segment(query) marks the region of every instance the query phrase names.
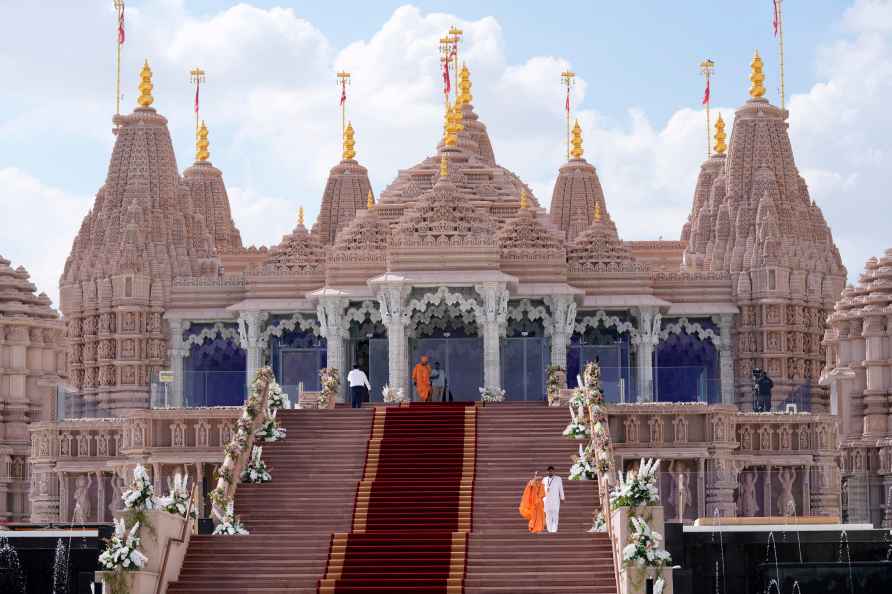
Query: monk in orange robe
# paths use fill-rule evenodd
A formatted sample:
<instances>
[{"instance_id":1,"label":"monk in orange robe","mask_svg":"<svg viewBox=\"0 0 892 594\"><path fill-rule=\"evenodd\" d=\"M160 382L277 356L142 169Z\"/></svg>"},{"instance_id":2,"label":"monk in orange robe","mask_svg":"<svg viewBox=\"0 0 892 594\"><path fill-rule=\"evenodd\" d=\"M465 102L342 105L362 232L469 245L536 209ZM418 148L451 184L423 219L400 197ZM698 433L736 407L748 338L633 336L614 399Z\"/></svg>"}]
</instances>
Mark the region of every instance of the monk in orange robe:
<instances>
[{"instance_id":1,"label":"monk in orange robe","mask_svg":"<svg viewBox=\"0 0 892 594\"><path fill-rule=\"evenodd\" d=\"M531 533L537 533L543 531L545 526L545 517L544 504L545 488L537 471L533 478L527 483L523 493L519 509L520 515L528 520L528 528Z\"/></svg>"},{"instance_id":2,"label":"monk in orange robe","mask_svg":"<svg viewBox=\"0 0 892 594\"><path fill-rule=\"evenodd\" d=\"M412 374L412 379L419 397L422 402L429 402L431 391L431 368L428 362L428 356L422 355L419 362L414 368Z\"/></svg>"}]
</instances>

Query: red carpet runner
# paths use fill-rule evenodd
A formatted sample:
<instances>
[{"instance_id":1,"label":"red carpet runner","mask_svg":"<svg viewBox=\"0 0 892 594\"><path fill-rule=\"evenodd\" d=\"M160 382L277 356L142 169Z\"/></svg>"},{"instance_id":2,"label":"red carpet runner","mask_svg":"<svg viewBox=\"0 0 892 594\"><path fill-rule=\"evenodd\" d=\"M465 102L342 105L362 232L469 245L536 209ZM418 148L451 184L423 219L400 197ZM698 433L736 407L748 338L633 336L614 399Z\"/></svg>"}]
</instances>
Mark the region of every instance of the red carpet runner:
<instances>
[{"instance_id":1,"label":"red carpet runner","mask_svg":"<svg viewBox=\"0 0 892 594\"><path fill-rule=\"evenodd\" d=\"M470 530L476 455L476 407L457 404L414 404L407 407L376 408L363 477L357 488L351 533L333 535L326 571L318 586L319 594L389 593L438 594L462 594L467 550L467 534Z\"/></svg>"}]
</instances>

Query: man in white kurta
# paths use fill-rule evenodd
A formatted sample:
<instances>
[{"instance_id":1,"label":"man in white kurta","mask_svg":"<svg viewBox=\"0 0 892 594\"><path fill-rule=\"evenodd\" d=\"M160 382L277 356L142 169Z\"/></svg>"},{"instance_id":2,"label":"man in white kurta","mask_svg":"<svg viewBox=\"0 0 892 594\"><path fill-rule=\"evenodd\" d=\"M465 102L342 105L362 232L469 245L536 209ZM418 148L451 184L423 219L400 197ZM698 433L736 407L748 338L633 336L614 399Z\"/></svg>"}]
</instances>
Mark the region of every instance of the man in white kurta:
<instances>
[{"instance_id":1,"label":"man in white kurta","mask_svg":"<svg viewBox=\"0 0 892 594\"><path fill-rule=\"evenodd\" d=\"M554 467L550 466L547 470L547 474L543 481L545 489L544 505L546 520L546 527L548 532L553 533L557 532L558 528L560 504L564 499L564 492L561 478L554 474Z\"/></svg>"}]
</instances>

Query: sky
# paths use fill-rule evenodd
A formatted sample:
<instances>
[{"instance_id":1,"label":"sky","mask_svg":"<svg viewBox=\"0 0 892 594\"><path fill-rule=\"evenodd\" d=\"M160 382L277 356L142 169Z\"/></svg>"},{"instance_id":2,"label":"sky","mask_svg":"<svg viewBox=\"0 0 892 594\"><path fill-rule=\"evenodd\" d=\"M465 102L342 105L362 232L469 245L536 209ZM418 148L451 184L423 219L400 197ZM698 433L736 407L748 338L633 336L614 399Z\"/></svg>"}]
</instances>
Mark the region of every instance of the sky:
<instances>
[{"instance_id":1,"label":"sky","mask_svg":"<svg viewBox=\"0 0 892 594\"><path fill-rule=\"evenodd\" d=\"M349 2L128 0L122 64L122 112L135 106L139 67L148 58L154 72L154 107L169 120L180 171L194 160L194 112L188 70L199 65L208 73L201 95L201 114L210 129L211 161L223 171L235 219L246 244L273 245L296 224L298 206L305 206L309 223L315 219L329 169L340 160L340 121L335 71L351 71L347 114L356 131L357 159L368 168L376 196L404 169L434 153L443 120L437 41L453 23L465 31L461 54L471 71L475 109L488 128L498 161L529 183L541 205L547 208L558 169L564 159L564 115L560 73L570 67L577 75L572 107L582 126L587 160L597 167L609 211L624 239L677 239L689 212L696 177L706 153L705 115L700 103L704 83L697 66L706 56L716 62L711 104L731 126L734 110L747 100L749 63L756 48L764 58L769 100L778 104L778 55L771 25L771 0L507 2ZM115 17L111 1L0 0L0 255L29 270L36 285L58 304L58 280L75 234L105 178L113 142ZM866 260L892 246L888 191L892 184L892 122L887 109L892 92L892 0L785 0L785 82L790 131L796 161L813 198L824 211L854 283Z\"/></svg>"}]
</instances>

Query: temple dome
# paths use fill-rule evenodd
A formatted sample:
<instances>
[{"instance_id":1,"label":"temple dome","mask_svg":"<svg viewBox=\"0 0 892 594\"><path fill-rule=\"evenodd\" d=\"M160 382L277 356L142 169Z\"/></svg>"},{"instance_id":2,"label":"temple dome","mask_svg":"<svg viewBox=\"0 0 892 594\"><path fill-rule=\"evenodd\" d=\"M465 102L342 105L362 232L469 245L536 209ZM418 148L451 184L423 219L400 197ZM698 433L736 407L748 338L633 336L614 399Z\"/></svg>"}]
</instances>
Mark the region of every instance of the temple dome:
<instances>
[{"instance_id":1,"label":"temple dome","mask_svg":"<svg viewBox=\"0 0 892 594\"><path fill-rule=\"evenodd\" d=\"M568 267L575 272L640 272L647 270L645 266L637 261L623 241L619 237L615 225L605 211L601 218L595 218L587 229L581 233L568 245L567 252Z\"/></svg>"},{"instance_id":2,"label":"temple dome","mask_svg":"<svg viewBox=\"0 0 892 594\"><path fill-rule=\"evenodd\" d=\"M505 223L496 236L500 249L500 266L502 271L526 282L564 282L566 278L566 253L564 243L560 233L545 224L546 215L541 215L523 204L515 216ZM525 195L521 202L525 202Z\"/></svg>"},{"instance_id":3,"label":"temple dome","mask_svg":"<svg viewBox=\"0 0 892 594\"><path fill-rule=\"evenodd\" d=\"M325 264L325 250L320 241L307 230L303 222L303 213L302 208L298 224L290 234L284 236L279 244L271 248L269 255L260 267L259 273L297 273L316 272L324 270Z\"/></svg>"},{"instance_id":4,"label":"temple dome","mask_svg":"<svg viewBox=\"0 0 892 594\"><path fill-rule=\"evenodd\" d=\"M326 283L330 285L340 284L349 285L363 285L369 277L386 271L387 251L391 227L389 223L381 218L374 204L369 204L367 209L357 211L355 216L338 236L328 255L326 269ZM370 195L367 202L371 202Z\"/></svg>"},{"instance_id":5,"label":"temple dome","mask_svg":"<svg viewBox=\"0 0 892 594\"><path fill-rule=\"evenodd\" d=\"M45 293L35 294L37 288L29 279L29 274L24 267L12 268L9 261L0 256L0 318L54 319L58 319L58 313L52 308L50 299Z\"/></svg>"},{"instance_id":6,"label":"temple dome","mask_svg":"<svg viewBox=\"0 0 892 594\"><path fill-rule=\"evenodd\" d=\"M605 205L604 193L595 168L583 158L581 130L577 121L573 130L573 139L574 147L572 157L560 170L554 186L550 209L550 215L553 222L565 233L567 241L571 242L580 233L589 227L597 204Z\"/></svg>"}]
</instances>

